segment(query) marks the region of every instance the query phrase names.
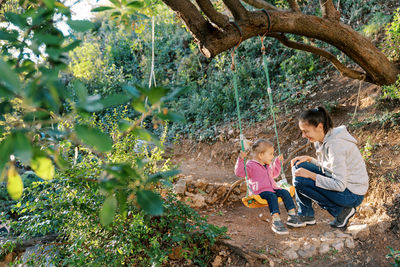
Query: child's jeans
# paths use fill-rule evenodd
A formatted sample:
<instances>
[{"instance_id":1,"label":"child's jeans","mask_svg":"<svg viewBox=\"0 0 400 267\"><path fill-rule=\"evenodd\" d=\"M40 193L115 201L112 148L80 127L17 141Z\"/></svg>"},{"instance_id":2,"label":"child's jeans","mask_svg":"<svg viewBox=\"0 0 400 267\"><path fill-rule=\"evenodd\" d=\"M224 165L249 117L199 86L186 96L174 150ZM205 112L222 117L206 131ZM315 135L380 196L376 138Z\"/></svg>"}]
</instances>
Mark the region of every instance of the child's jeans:
<instances>
[{"instance_id":1,"label":"child's jeans","mask_svg":"<svg viewBox=\"0 0 400 267\"><path fill-rule=\"evenodd\" d=\"M287 190L283 189L279 189L274 192L264 191L259 194L261 198L266 199L268 203L268 205L271 215L276 213L280 214L278 201L278 197L281 197L284 203L287 210L295 209L295 205L293 200L290 194Z\"/></svg>"},{"instance_id":2,"label":"child's jeans","mask_svg":"<svg viewBox=\"0 0 400 267\"><path fill-rule=\"evenodd\" d=\"M346 188L345 191L341 192L323 189L324 188L317 187L315 181L311 179L302 177L295 177L294 173L296 169L303 168L315 173L328 176L326 172L325 175L318 166L309 162L303 162L292 167L292 172L294 179L294 184L296 191L296 200L298 207L298 215L307 216L314 216L314 210L312 207L312 199L322 208L328 211L332 216L337 217L345 207L357 207L363 200L364 196L355 194L350 191Z\"/></svg>"}]
</instances>

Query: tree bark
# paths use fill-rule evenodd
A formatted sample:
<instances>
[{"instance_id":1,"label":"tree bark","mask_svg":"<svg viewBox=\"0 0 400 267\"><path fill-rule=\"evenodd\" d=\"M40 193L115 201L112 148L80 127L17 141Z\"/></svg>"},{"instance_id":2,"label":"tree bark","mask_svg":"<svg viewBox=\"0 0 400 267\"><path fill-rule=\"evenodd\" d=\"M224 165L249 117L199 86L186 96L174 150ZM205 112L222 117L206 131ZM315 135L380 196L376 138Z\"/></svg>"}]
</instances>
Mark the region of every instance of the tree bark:
<instances>
[{"instance_id":1,"label":"tree bark","mask_svg":"<svg viewBox=\"0 0 400 267\"><path fill-rule=\"evenodd\" d=\"M334 46L344 53L362 68L364 72L349 69L332 56L327 57L344 76L367 81L380 85L387 85L392 84L396 81L400 71L393 63L389 61L383 53L373 45L371 41L348 26L339 21L340 14L335 8L331 0L321 0L321 7L323 11L323 17L315 16L301 13L295 1L290 1L292 10L290 11L280 10L268 4L264 4L258 0L245 0L243 1L265 9L269 9L268 13L270 18L270 30L266 36L273 37L282 33L288 33L320 40ZM268 22L266 14L260 11L248 11L240 4L239 0L223 0L235 18L235 23L241 28L241 34L233 24L227 24L222 28L214 27L189 0L161 0L168 6L175 11L190 31L204 56L211 58L237 45L240 39L245 40L252 37L264 35L268 28ZM327 55L330 53L319 49L308 51L314 53ZM222 19L213 14L209 18L212 23Z\"/></svg>"}]
</instances>

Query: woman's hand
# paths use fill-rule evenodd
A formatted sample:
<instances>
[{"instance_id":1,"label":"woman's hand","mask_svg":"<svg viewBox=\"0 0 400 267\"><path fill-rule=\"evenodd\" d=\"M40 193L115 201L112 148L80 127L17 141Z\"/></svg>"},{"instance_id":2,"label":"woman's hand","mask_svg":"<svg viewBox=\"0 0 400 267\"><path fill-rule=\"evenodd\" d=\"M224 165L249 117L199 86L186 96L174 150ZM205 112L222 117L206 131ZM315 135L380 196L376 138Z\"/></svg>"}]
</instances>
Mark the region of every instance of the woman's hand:
<instances>
[{"instance_id":1,"label":"woman's hand","mask_svg":"<svg viewBox=\"0 0 400 267\"><path fill-rule=\"evenodd\" d=\"M282 154L281 153L278 157L281 162L285 161L284 160L284 158Z\"/></svg>"},{"instance_id":2,"label":"woman's hand","mask_svg":"<svg viewBox=\"0 0 400 267\"><path fill-rule=\"evenodd\" d=\"M291 161L291 167L293 167L296 162L296 165L301 163L304 162L311 162L312 158L313 157L307 156L300 156L293 158Z\"/></svg>"},{"instance_id":3,"label":"woman's hand","mask_svg":"<svg viewBox=\"0 0 400 267\"><path fill-rule=\"evenodd\" d=\"M317 174L308 170L303 168L298 168L300 169L295 170L294 174L296 177L300 177L309 178L315 181L316 179Z\"/></svg>"}]
</instances>

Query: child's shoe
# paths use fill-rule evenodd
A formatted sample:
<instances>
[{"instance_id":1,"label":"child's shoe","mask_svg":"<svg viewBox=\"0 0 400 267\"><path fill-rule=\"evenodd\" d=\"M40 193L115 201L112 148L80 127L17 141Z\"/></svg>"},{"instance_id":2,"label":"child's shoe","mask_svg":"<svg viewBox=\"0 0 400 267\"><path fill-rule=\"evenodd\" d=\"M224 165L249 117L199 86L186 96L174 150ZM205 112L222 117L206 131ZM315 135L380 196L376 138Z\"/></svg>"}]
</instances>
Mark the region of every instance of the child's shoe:
<instances>
[{"instance_id":1,"label":"child's shoe","mask_svg":"<svg viewBox=\"0 0 400 267\"><path fill-rule=\"evenodd\" d=\"M277 220L272 222L272 226L271 228L275 233L283 235L283 234L287 234L289 233L285 226L284 225L281 220Z\"/></svg>"},{"instance_id":2,"label":"child's shoe","mask_svg":"<svg viewBox=\"0 0 400 267\"><path fill-rule=\"evenodd\" d=\"M307 223L301 220L300 220L299 216L295 215L289 215L286 224L292 227L303 227L307 225Z\"/></svg>"}]
</instances>

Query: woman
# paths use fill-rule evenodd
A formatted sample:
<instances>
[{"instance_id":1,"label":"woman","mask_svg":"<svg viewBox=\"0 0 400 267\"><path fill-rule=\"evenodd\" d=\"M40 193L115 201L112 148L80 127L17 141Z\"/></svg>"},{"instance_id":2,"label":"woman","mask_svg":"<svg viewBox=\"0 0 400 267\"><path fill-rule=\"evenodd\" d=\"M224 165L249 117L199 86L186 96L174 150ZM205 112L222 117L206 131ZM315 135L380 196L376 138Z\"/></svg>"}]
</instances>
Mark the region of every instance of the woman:
<instances>
[{"instance_id":1,"label":"woman","mask_svg":"<svg viewBox=\"0 0 400 267\"><path fill-rule=\"evenodd\" d=\"M356 207L360 205L368 188L368 176L364 161L358 148L356 139L349 134L345 126L333 127L332 119L323 107L306 110L299 116L299 127L302 132L302 136L315 144L317 159L307 156L298 156L291 160L292 170L296 192L296 201L298 205L298 211L299 219L309 225L315 224L314 211L312 207L312 201L314 201L329 212L335 219L329 224L333 227L338 228L345 228L349 220L355 213Z\"/></svg>"}]
</instances>

